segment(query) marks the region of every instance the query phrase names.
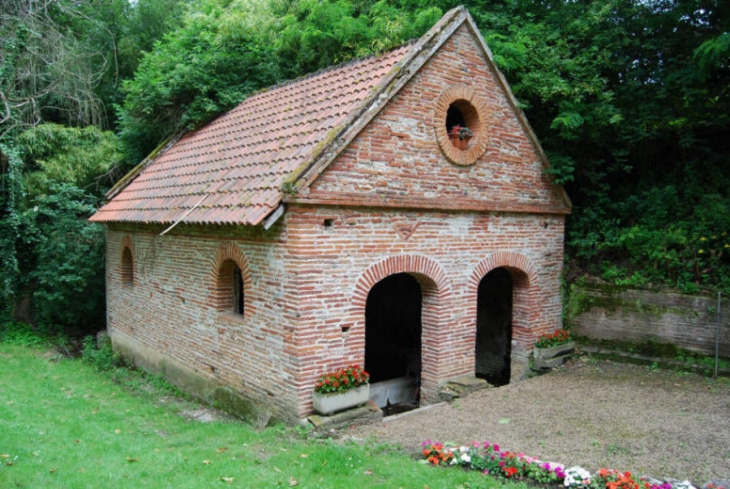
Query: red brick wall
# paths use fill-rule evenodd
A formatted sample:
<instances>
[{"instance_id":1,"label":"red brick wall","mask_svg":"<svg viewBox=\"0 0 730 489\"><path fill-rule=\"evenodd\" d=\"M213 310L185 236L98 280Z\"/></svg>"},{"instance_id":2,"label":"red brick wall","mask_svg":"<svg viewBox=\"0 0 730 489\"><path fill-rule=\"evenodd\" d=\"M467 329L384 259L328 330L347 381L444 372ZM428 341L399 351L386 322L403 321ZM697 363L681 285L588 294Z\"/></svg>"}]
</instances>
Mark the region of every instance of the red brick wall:
<instances>
[{"instance_id":1,"label":"red brick wall","mask_svg":"<svg viewBox=\"0 0 730 489\"><path fill-rule=\"evenodd\" d=\"M186 235L189 231L179 227L166 236L112 227L107 234L107 286L108 326L112 336L118 331L184 366L208 381L228 385L247 396L270 407L274 414L296 413L295 400L296 372L288 353L296 318L296 294L291 283L292 276L286 269L283 248L278 244L286 239L279 225L264 237L259 230L224 230L220 237L211 237L217 232L210 230L200 230L208 235ZM245 295L245 309L243 317L218 310L216 297L217 269L225 259L234 259L243 272ZM122 285L121 267L122 240L133 243L134 287Z\"/></svg>"},{"instance_id":2,"label":"red brick wall","mask_svg":"<svg viewBox=\"0 0 730 489\"><path fill-rule=\"evenodd\" d=\"M428 208L450 208L536 211L540 212L567 211L568 207L543 171L543 164L508 99L482 55L477 43L465 27L461 27L348 147L338 160L319 176L305 195L296 196L296 201L320 201L337 199L356 201L366 199L371 203L380 201L392 205L412 206L427 203ZM434 126L446 123L438 117L437 104L440 95L451 86L468 85L484 100L486 109L481 122L488 142L485 152L474 165L467 166L455 165L447 160L439 147Z\"/></svg>"},{"instance_id":3,"label":"red brick wall","mask_svg":"<svg viewBox=\"0 0 730 489\"><path fill-rule=\"evenodd\" d=\"M326 368L330 357L336 366L351 361L363 362L364 332L364 302L368 288L352 280L379 262L390 260L392 273L412 271L427 275L420 282L434 288L434 293L424 291L423 394L434 398L437 384L452 376L473 373L477 285L483 276L497 266L509 267L515 285L513 323L517 354L528 351L537 335L561 326L560 275L562 270L563 214L569 206L543 172L543 163L473 36L463 26L429 61L356 138L334 163L305 191L290 198L291 202L318 204L332 203L368 206L373 210L318 208L319 216L289 207L289 233L306 240L292 251L293 256L302 254L306 264L323 255L347 293L326 299L310 298L322 308L332 309L352 293L358 302L339 307L336 314L328 314L329 322L335 321L325 337L310 334L302 339L302 347L312 360L304 367L306 379ZM440 150L434 128L439 123L437 105L442 92L459 85L468 85L486 102L481 124L486 126L488 141L485 153L470 167L452 164ZM409 270L400 256L419 257L430 262L418 270ZM308 284L325 280L320 268L307 269ZM373 285L372 273L384 279L385 271L369 271L361 284ZM424 206L451 210L440 214L411 210ZM339 256L345 256L347 264L359 263L355 268L334 265ZM375 210L379 205L402 209L381 213ZM304 317L312 323L305 331L320 327L315 317ZM335 226L325 230L323 226L324 219L334 219ZM302 389L299 400L307 403L308 393ZM340 326L354 326L343 335ZM320 338L324 343L313 347L314 338ZM327 239L341 233L330 246Z\"/></svg>"},{"instance_id":4,"label":"red brick wall","mask_svg":"<svg viewBox=\"0 0 730 489\"><path fill-rule=\"evenodd\" d=\"M299 291L297 299L300 304L295 347L301 367L299 402L309 410L311 387L316 377L323 372L352 362L363 363L365 340L365 302L371 286L392 273L407 272L418 278L423 290L423 392L429 401L435 399L437 386L448 378L474 373L477 291L479 280L495 267L504 266L512 273L514 284L514 339L517 343L516 354L528 352L538 335L561 327L560 275L562 266L563 216L485 215L466 213L445 214L410 211L388 211L341 208L323 208L291 207L287 215L291 272ZM415 229L406 240L399 233L405 223ZM325 220L332 220L332 226L325 226Z\"/></svg>"}]
</instances>

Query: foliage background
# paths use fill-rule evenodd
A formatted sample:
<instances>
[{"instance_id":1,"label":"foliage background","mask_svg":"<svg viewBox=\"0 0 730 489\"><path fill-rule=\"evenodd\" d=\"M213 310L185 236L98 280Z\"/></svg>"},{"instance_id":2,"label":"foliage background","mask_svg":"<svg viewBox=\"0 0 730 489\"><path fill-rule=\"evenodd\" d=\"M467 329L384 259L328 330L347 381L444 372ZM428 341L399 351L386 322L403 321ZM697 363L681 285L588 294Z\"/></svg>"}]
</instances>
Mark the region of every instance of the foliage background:
<instances>
[{"instance_id":1,"label":"foliage background","mask_svg":"<svg viewBox=\"0 0 730 489\"><path fill-rule=\"evenodd\" d=\"M205 123L254 91L350 59L384 51L424 33L446 11L460 2L441 0L200 0L8 0L0 5L0 263L2 267L0 314L25 316L37 324L92 331L103 327L103 231L86 221L108 187L170 135ZM683 291L730 290L730 137L730 4L722 0L474 0L465 2L550 158L552 176L566 188L575 205L567 227L568 281L591 274L611 283L645 287L674 287Z\"/></svg>"}]
</instances>

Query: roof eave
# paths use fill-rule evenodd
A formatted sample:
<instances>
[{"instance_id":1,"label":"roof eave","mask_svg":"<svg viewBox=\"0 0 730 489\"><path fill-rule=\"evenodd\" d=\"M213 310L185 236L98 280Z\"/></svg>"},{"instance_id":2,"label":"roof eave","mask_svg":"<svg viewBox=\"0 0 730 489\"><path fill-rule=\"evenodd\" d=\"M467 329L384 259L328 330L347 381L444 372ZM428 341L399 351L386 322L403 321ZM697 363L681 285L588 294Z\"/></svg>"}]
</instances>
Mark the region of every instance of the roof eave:
<instances>
[{"instance_id":1,"label":"roof eave","mask_svg":"<svg viewBox=\"0 0 730 489\"><path fill-rule=\"evenodd\" d=\"M105 195L105 200L109 201L124 190L138 175L154 161L168 150L187 133L185 131L181 131L172 135L166 139L159 145L144 159L117 182Z\"/></svg>"}]
</instances>

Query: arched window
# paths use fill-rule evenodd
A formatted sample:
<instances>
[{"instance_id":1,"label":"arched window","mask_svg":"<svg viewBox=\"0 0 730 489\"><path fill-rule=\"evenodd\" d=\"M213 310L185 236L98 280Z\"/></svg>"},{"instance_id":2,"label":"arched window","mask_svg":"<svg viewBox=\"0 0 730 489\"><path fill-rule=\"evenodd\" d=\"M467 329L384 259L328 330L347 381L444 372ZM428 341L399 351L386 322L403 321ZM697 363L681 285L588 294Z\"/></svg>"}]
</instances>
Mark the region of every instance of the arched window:
<instances>
[{"instance_id":1,"label":"arched window","mask_svg":"<svg viewBox=\"0 0 730 489\"><path fill-rule=\"evenodd\" d=\"M217 308L221 311L240 315L244 315L244 296L245 298L243 275L241 269L235 261L229 259L224 261L221 266L218 273L216 294L217 298Z\"/></svg>"},{"instance_id":2,"label":"arched window","mask_svg":"<svg viewBox=\"0 0 730 489\"><path fill-rule=\"evenodd\" d=\"M120 272L121 272L121 276L122 284L126 286L134 286L134 274L133 257L130 248L125 246L122 252Z\"/></svg>"}]
</instances>

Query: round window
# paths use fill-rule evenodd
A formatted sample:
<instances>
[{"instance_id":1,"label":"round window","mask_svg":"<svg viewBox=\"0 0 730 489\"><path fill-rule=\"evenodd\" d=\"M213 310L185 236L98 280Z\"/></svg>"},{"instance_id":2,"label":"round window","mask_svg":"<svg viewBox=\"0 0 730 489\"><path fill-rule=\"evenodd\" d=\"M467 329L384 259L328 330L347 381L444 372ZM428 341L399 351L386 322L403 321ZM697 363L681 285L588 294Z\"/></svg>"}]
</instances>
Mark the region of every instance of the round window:
<instances>
[{"instance_id":1,"label":"round window","mask_svg":"<svg viewBox=\"0 0 730 489\"><path fill-rule=\"evenodd\" d=\"M439 144L444 155L452 162L459 165L472 165L483 154L487 146L486 115L486 105L471 87L463 86L448 87L438 99L434 123Z\"/></svg>"}]
</instances>

